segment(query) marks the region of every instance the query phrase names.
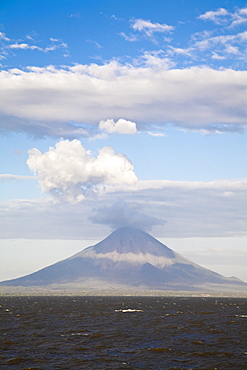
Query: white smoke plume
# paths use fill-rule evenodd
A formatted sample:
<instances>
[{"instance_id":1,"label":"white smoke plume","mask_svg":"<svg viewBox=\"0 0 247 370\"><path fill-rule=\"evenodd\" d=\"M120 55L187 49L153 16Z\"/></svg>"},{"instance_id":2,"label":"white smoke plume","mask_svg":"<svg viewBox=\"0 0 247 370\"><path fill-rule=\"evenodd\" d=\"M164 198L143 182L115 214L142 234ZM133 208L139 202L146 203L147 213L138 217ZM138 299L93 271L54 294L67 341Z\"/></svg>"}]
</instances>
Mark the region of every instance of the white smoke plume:
<instances>
[{"instance_id":1,"label":"white smoke plume","mask_svg":"<svg viewBox=\"0 0 247 370\"><path fill-rule=\"evenodd\" d=\"M119 200L110 206L106 206L95 209L95 215L89 218L94 223L109 225L113 229L130 226L133 227L148 231L152 229L153 226L157 225L161 225L165 223L165 221L151 216L145 215L142 211L142 207L139 203L133 202L126 202L122 200Z\"/></svg>"},{"instance_id":2,"label":"white smoke plume","mask_svg":"<svg viewBox=\"0 0 247 370\"><path fill-rule=\"evenodd\" d=\"M137 181L133 166L126 156L121 153L115 153L113 149L109 146L100 149L97 157L93 157L90 152L85 149L79 140L62 140L55 145L55 148L51 148L43 154L36 148L29 150L29 159L26 161L29 167L37 176L42 192L50 193L57 199L67 201L71 203L76 203L82 201L88 191L92 190L97 192L100 187L109 185L132 184Z\"/></svg>"},{"instance_id":3,"label":"white smoke plume","mask_svg":"<svg viewBox=\"0 0 247 370\"><path fill-rule=\"evenodd\" d=\"M115 123L113 119L101 120L99 124L99 129L103 131L105 131L109 133L130 134L134 134L137 132L136 123L131 121L126 120L122 118L121 118L117 121Z\"/></svg>"}]
</instances>

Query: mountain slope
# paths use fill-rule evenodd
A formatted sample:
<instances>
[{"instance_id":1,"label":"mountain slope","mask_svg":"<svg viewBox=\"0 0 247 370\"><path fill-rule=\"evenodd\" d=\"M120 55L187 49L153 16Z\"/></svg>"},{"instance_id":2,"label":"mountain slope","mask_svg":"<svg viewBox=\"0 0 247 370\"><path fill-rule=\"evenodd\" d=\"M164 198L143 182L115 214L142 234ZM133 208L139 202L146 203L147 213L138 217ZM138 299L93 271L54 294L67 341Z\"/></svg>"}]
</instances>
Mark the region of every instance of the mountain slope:
<instances>
[{"instance_id":1,"label":"mountain slope","mask_svg":"<svg viewBox=\"0 0 247 370\"><path fill-rule=\"evenodd\" d=\"M123 284L128 286L143 287L154 289L173 289L186 290L197 289L197 286L212 284L228 285L241 286L247 285L242 281L232 278L226 278L210 270L203 268L184 258L157 240L147 233L134 228L126 227L115 231L105 239L93 246L87 248L76 254L71 257L29 275L0 283L0 285L15 286L30 286L59 284L87 282L87 280L92 279L105 282L106 287L112 284Z\"/></svg>"}]
</instances>

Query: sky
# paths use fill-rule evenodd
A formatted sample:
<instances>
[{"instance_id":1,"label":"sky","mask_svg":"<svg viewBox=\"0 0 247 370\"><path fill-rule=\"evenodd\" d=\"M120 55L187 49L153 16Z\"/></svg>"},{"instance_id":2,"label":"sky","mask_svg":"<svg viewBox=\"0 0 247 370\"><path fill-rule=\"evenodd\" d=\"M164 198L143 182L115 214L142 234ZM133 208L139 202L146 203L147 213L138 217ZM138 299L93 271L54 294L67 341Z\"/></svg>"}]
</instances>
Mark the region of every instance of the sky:
<instances>
[{"instance_id":1,"label":"sky","mask_svg":"<svg viewBox=\"0 0 247 370\"><path fill-rule=\"evenodd\" d=\"M247 185L247 70L247 2L220 0L123 0L42 0L0 0L0 145L1 149L0 172L0 280L15 278L30 273L67 257L103 239L118 227L131 225L145 230L172 249L202 266L227 276L235 276L247 281L247 207L246 203Z\"/></svg>"}]
</instances>

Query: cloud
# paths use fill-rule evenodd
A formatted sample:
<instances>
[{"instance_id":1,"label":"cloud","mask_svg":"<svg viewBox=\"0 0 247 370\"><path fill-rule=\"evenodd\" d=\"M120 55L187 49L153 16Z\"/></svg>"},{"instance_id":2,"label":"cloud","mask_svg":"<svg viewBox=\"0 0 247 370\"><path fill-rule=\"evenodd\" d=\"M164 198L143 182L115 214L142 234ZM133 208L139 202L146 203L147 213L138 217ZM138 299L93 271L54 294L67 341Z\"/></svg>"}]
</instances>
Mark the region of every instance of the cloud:
<instances>
[{"instance_id":1,"label":"cloud","mask_svg":"<svg viewBox=\"0 0 247 370\"><path fill-rule=\"evenodd\" d=\"M182 181L160 180L151 180L139 181L132 185L127 185L124 189L120 184L122 191L134 191L153 190L164 189L162 190L168 189L172 189L194 191L199 190L204 191L212 189L212 190L216 191L216 190L222 194L229 191L235 192L236 191L243 191L247 190L247 179L236 179L234 180L215 180L207 182L199 181ZM113 191L118 191L118 187L115 187ZM108 190L111 191L111 189Z\"/></svg>"},{"instance_id":2,"label":"cloud","mask_svg":"<svg viewBox=\"0 0 247 370\"><path fill-rule=\"evenodd\" d=\"M7 37L6 36L3 32L0 32L0 40L9 41L11 40Z\"/></svg>"},{"instance_id":3,"label":"cloud","mask_svg":"<svg viewBox=\"0 0 247 370\"><path fill-rule=\"evenodd\" d=\"M242 178L237 180L217 180L209 182L171 181L139 181L134 185L122 185L107 187L104 191L100 191L95 198L87 196L83 202L72 204L65 202L54 203L50 197L36 200L16 200L0 203L0 215L2 226L0 238L78 239L103 238L109 233L109 227L118 227L118 225L128 224L128 218L133 215L129 220L136 220L139 226L143 220L143 225L155 225L155 236L161 238L214 237L237 237L246 236L247 208L247 180ZM100 221L97 226L89 218L95 208L95 221ZM141 216L144 212L151 220ZM157 222L166 219L165 225ZM152 223L153 216L157 221ZM116 217L116 221L114 225L114 217Z\"/></svg>"},{"instance_id":4,"label":"cloud","mask_svg":"<svg viewBox=\"0 0 247 370\"><path fill-rule=\"evenodd\" d=\"M87 193L99 191L99 186L115 185L123 183L127 184L131 184L137 181L133 166L126 156L120 153L115 153L111 147L103 147L99 152L97 157L93 157L90 152L85 149L79 140L62 140L56 144L55 148L51 148L43 154L36 148L29 150L29 156L27 163L31 171L37 174L38 179L42 192L46 192L52 194L55 199L67 201L73 203L79 202L85 199Z\"/></svg>"},{"instance_id":5,"label":"cloud","mask_svg":"<svg viewBox=\"0 0 247 370\"><path fill-rule=\"evenodd\" d=\"M225 58L225 56L218 55L216 52L212 52L212 59L220 60L224 60Z\"/></svg>"},{"instance_id":6,"label":"cloud","mask_svg":"<svg viewBox=\"0 0 247 370\"><path fill-rule=\"evenodd\" d=\"M217 25L221 25L226 26L227 24L229 28L233 28L242 25L242 24L247 22L247 9L246 7L244 8L238 8L232 13L223 8L219 8L218 10L214 11L209 11L199 16L198 18L203 20L206 21L211 21Z\"/></svg>"},{"instance_id":7,"label":"cloud","mask_svg":"<svg viewBox=\"0 0 247 370\"><path fill-rule=\"evenodd\" d=\"M33 42L35 41L37 34L33 33L34 36L28 35L26 37L26 41L27 39L29 43L25 42L19 42L21 41L16 42L6 37L4 33L0 32L0 40L4 41L2 49L7 56L9 54L9 50L17 52L19 50L36 50L45 53L59 49L64 49L68 54L68 45L62 40L51 38L49 39L51 43L51 44L45 47L41 47L32 43ZM13 56L13 52L11 55Z\"/></svg>"},{"instance_id":8,"label":"cloud","mask_svg":"<svg viewBox=\"0 0 247 370\"><path fill-rule=\"evenodd\" d=\"M133 202L129 203L122 200L119 200L110 206L105 206L95 209L95 215L89 218L93 223L107 225L114 229L129 226L137 228L144 230L151 230L153 226L158 225L162 225L166 222L151 216L145 215L142 211L142 207L139 203Z\"/></svg>"},{"instance_id":9,"label":"cloud","mask_svg":"<svg viewBox=\"0 0 247 370\"><path fill-rule=\"evenodd\" d=\"M194 47L194 48L198 48L202 50L206 50L210 48L212 49L216 47L217 46L221 45L224 47L228 45L230 44L228 43L234 43L238 45L241 45L246 38L247 32L241 32L241 33L226 35L222 35L213 37L209 37L209 35L205 34L206 38L201 41L200 40L195 42Z\"/></svg>"},{"instance_id":10,"label":"cloud","mask_svg":"<svg viewBox=\"0 0 247 370\"><path fill-rule=\"evenodd\" d=\"M146 36L151 37L152 37L155 32L163 33L168 32L170 32L174 30L174 27L166 24L154 23L148 20L139 19L135 19L132 23L131 27L136 31L144 32Z\"/></svg>"},{"instance_id":11,"label":"cloud","mask_svg":"<svg viewBox=\"0 0 247 370\"><path fill-rule=\"evenodd\" d=\"M127 41L134 42L138 40L138 37L135 35L127 35L123 32L121 32L120 35Z\"/></svg>"},{"instance_id":12,"label":"cloud","mask_svg":"<svg viewBox=\"0 0 247 370\"><path fill-rule=\"evenodd\" d=\"M81 16L82 15L78 12L76 13L70 14L69 17L72 18L78 18L78 20Z\"/></svg>"},{"instance_id":13,"label":"cloud","mask_svg":"<svg viewBox=\"0 0 247 370\"><path fill-rule=\"evenodd\" d=\"M179 54L180 49L175 48L171 47L169 48L168 53L172 57L175 53L181 57L183 55L192 59L196 60L200 58L210 58L214 59L223 60L227 63L231 61L238 66L243 65L243 69L245 69L245 64L244 66L243 60L245 60L245 52L246 54L245 46L247 37L247 33L246 31L233 34L230 33L217 36L214 36L214 32L205 31L194 34L191 39L189 48L184 49L183 48ZM227 28L228 32L229 32L229 27Z\"/></svg>"},{"instance_id":14,"label":"cloud","mask_svg":"<svg viewBox=\"0 0 247 370\"><path fill-rule=\"evenodd\" d=\"M164 133L160 132L148 132L147 131L148 135L155 137L162 137L166 136Z\"/></svg>"},{"instance_id":15,"label":"cloud","mask_svg":"<svg viewBox=\"0 0 247 370\"><path fill-rule=\"evenodd\" d=\"M46 53L47 52L56 50L62 48L67 49L68 47L69 46L65 43L63 42L59 42L61 43L55 44L53 43L52 45L48 46L45 48L41 49L42 51Z\"/></svg>"},{"instance_id":16,"label":"cloud","mask_svg":"<svg viewBox=\"0 0 247 370\"><path fill-rule=\"evenodd\" d=\"M169 46L169 49L168 53L172 55L176 55L174 54L186 56L191 56L191 53L192 49L190 48L184 48L186 49L171 47L173 46Z\"/></svg>"},{"instance_id":17,"label":"cloud","mask_svg":"<svg viewBox=\"0 0 247 370\"><path fill-rule=\"evenodd\" d=\"M101 120L99 124L99 129L103 131L105 131L109 133L130 134L134 134L137 132L136 123L131 121L126 120L122 118L121 118L117 121L115 123L113 119Z\"/></svg>"},{"instance_id":18,"label":"cloud","mask_svg":"<svg viewBox=\"0 0 247 370\"><path fill-rule=\"evenodd\" d=\"M0 183L12 181L18 181L33 180L36 178L32 176L15 175L11 174L0 174Z\"/></svg>"},{"instance_id":19,"label":"cloud","mask_svg":"<svg viewBox=\"0 0 247 370\"><path fill-rule=\"evenodd\" d=\"M246 235L247 207L246 201L247 179L240 179L238 180L217 180L209 182L198 182L157 180L139 181L133 186L123 186L115 187L113 191L107 189L111 196L120 197L120 194L127 202L136 201L140 201L142 205L148 209L150 215L154 215L159 219L165 218L167 222L165 229L157 226L156 230L167 237L212 236L227 236Z\"/></svg>"},{"instance_id":20,"label":"cloud","mask_svg":"<svg viewBox=\"0 0 247 370\"><path fill-rule=\"evenodd\" d=\"M230 26L230 28L238 27L238 26L242 25L242 24L247 22L247 7L243 8L241 8L236 10L236 12L232 14L232 22Z\"/></svg>"},{"instance_id":21,"label":"cloud","mask_svg":"<svg viewBox=\"0 0 247 370\"><path fill-rule=\"evenodd\" d=\"M239 51L238 47L229 45L227 45L226 48L226 52L232 54L238 54L239 52Z\"/></svg>"},{"instance_id":22,"label":"cloud","mask_svg":"<svg viewBox=\"0 0 247 370\"><path fill-rule=\"evenodd\" d=\"M16 43L14 44L9 45L9 48L12 49L20 49L25 50L29 49L34 50L36 49L42 51L42 48L39 47L34 45L30 45L25 43L19 43L21 44Z\"/></svg>"},{"instance_id":23,"label":"cloud","mask_svg":"<svg viewBox=\"0 0 247 370\"><path fill-rule=\"evenodd\" d=\"M199 16L199 19L205 20L209 20L215 23L216 24L224 24L226 21L227 20L222 17L225 17L229 15L229 13L226 9L222 8L217 9L219 10L213 11L208 11L205 13Z\"/></svg>"},{"instance_id":24,"label":"cloud","mask_svg":"<svg viewBox=\"0 0 247 370\"><path fill-rule=\"evenodd\" d=\"M101 49L102 47L99 43L93 40L88 39L87 41L86 39L86 42L94 44L97 48Z\"/></svg>"},{"instance_id":25,"label":"cloud","mask_svg":"<svg viewBox=\"0 0 247 370\"><path fill-rule=\"evenodd\" d=\"M25 132L37 135L51 135L59 137L79 137L85 135L90 135L90 127L95 130L100 120L107 120L110 116L114 120L127 116L134 122L138 122L138 130L146 130L147 125L164 126L168 124L187 129L200 129L224 131L238 131L245 129L247 111L244 90L247 86L247 72L242 70L222 69L218 70L207 67L194 67L181 69L169 68L166 58L156 55L149 55L145 54L139 65L121 64L115 60L101 65L93 64L59 68L52 66L42 68L36 67L30 67L24 70L14 69L0 72L0 97L1 105L0 128L10 131Z\"/></svg>"}]
</instances>

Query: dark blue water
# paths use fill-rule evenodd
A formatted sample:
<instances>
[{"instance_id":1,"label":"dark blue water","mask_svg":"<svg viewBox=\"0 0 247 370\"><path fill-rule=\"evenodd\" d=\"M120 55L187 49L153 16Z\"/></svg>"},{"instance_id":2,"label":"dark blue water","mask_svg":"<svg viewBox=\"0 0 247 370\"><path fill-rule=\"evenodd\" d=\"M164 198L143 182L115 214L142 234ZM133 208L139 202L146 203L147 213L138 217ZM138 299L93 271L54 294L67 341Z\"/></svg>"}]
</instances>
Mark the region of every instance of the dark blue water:
<instances>
[{"instance_id":1,"label":"dark blue water","mask_svg":"<svg viewBox=\"0 0 247 370\"><path fill-rule=\"evenodd\" d=\"M63 369L208 369L231 369L235 370L247 369L247 299L237 298L185 298L163 297L0 297L1 329L0 369L40 369L44 370Z\"/></svg>"}]
</instances>

